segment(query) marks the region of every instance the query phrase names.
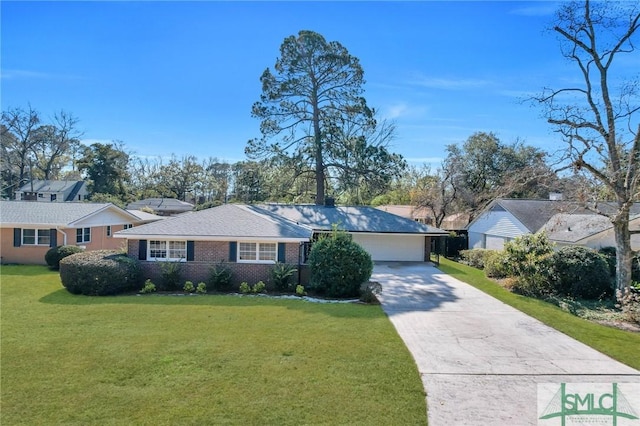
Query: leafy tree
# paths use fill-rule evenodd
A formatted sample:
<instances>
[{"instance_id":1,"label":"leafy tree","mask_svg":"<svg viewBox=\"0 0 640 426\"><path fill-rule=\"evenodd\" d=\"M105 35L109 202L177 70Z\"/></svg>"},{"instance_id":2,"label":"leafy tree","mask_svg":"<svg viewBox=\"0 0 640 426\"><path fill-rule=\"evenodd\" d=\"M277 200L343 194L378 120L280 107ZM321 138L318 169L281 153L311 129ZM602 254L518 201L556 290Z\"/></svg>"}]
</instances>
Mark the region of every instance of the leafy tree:
<instances>
[{"instance_id":1,"label":"leafy tree","mask_svg":"<svg viewBox=\"0 0 640 426\"><path fill-rule=\"evenodd\" d=\"M277 60L273 72L267 68L261 76L262 92L260 100L253 105L252 116L261 120L262 138L250 140L244 152L252 159L256 159L286 156L303 165L298 169L305 173L312 169L316 185L315 203L324 204L327 180L334 177L344 180L344 185L353 185L360 176L373 180L376 174L383 176L395 174L398 166L403 164L400 157L387 152L386 145L393 132L388 126L377 127L375 112L367 106L363 95L364 73L358 59L350 54L338 41L327 42L322 35L311 31L300 31L298 36L286 37L280 48L280 56ZM280 139L273 143L267 141L276 137Z\"/></svg>"},{"instance_id":2,"label":"leafy tree","mask_svg":"<svg viewBox=\"0 0 640 426\"><path fill-rule=\"evenodd\" d=\"M163 196L178 199L184 201L190 198L195 198L195 195L200 185L203 171L201 166L195 156L184 156L179 160L174 154L167 164L160 167L158 171L158 183L160 188L163 188Z\"/></svg>"},{"instance_id":3,"label":"leafy tree","mask_svg":"<svg viewBox=\"0 0 640 426\"><path fill-rule=\"evenodd\" d=\"M501 142L494 133L478 132L469 137L462 146L452 145L447 146L448 154L442 168L442 181L436 189L443 193L442 200L453 197L458 210L468 212L473 216L484 209L494 199L503 197L524 198L536 198L541 195L546 196L549 189L549 182L556 179L554 173L545 162L546 154L540 149L525 145L521 140L508 145Z\"/></svg>"},{"instance_id":4,"label":"leafy tree","mask_svg":"<svg viewBox=\"0 0 640 426\"><path fill-rule=\"evenodd\" d=\"M619 293L630 285L632 253L630 241L629 222L630 209L638 194L640 147L640 134L638 93L639 85L637 80L627 80L618 73L621 67L614 67L623 54L635 54L634 38L640 25L640 8L637 3L613 2L593 2L587 1L563 3L559 9L553 30L560 37L562 55L576 65L580 82L574 86L559 88L547 88L535 100L543 105L546 118L561 136L565 144L564 156L569 168L589 174L606 186L617 207L614 213L609 215L613 225L617 251L616 286ZM597 205L592 203L591 208L598 211Z\"/></svg>"},{"instance_id":5,"label":"leafy tree","mask_svg":"<svg viewBox=\"0 0 640 426\"><path fill-rule=\"evenodd\" d=\"M107 144L95 143L88 147L85 146L82 158L79 159L78 164L79 170L85 172L90 180L90 191L94 194L100 193L113 195L123 200L127 199L127 184L130 178L128 170L129 154L125 152L121 142L115 142Z\"/></svg>"},{"instance_id":6,"label":"leafy tree","mask_svg":"<svg viewBox=\"0 0 640 426\"><path fill-rule=\"evenodd\" d=\"M250 161L234 163L233 172L234 185L232 200L247 203L265 201L267 197L264 187L264 167L258 162Z\"/></svg>"}]
</instances>

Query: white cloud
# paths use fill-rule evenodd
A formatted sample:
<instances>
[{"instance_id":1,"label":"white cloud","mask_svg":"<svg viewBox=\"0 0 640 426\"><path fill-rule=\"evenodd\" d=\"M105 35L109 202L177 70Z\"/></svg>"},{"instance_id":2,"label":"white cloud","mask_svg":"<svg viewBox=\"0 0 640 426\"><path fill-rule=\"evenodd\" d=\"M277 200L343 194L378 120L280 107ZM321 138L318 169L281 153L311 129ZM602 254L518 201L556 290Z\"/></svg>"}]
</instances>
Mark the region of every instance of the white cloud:
<instances>
[{"instance_id":1,"label":"white cloud","mask_svg":"<svg viewBox=\"0 0 640 426\"><path fill-rule=\"evenodd\" d=\"M400 118L422 118L426 114L428 110L428 106L421 106L411 105L405 102L397 102L383 108L382 111L382 116L387 119L392 120Z\"/></svg>"},{"instance_id":2,"label":"white cloud","mask_svg":"<svg viewBox=\"0 0 640 426\"><path fill-rule=\"evenodd\" d=\"M524 16L547 16L552 15L557 10L558 6L558 2L545 2L543 3L537 4L534 6L530 6L517 8L510 11L510 14Z\"/></svg>"},{"instance_id":3,"label":"white cloud","mask_svg":"<svg viewBox=\"0 0 640 426\"><path fill-rule=\"evenodd\" d=\"M84 78L76 75L71 75L55 74L38 71L29 70L13 69L5 69L0 72L0 78L4 80L17 79L45 79L49 80L53 79L64 80L81 80Z\"/></svg>"},{"instance_id":4,"label":"white cloud","mask_svg":"<svg viewBox=\"0 0 640 426\"><path fill-rule=\"evenodd\" d=\"M423 87L446 90L460 90L464 89L485 87L491 84L489 80L462 78L450 78L428 77L422 77L414 81L413 84L418 85Z\"/></svg>"},{"instance_id":5,"label":"white cloud","mask_svg":"<svg viewBox=\"0 0 640 426\"><path fill-rule=\"evenodd\" d=\"M26 79L37 78L42 79L51 77L48 74L41 72L25 70L10 69L6 69L1 71L0 75L2 79L7 79L28 78Z\"/></svg>"}]
</instances>

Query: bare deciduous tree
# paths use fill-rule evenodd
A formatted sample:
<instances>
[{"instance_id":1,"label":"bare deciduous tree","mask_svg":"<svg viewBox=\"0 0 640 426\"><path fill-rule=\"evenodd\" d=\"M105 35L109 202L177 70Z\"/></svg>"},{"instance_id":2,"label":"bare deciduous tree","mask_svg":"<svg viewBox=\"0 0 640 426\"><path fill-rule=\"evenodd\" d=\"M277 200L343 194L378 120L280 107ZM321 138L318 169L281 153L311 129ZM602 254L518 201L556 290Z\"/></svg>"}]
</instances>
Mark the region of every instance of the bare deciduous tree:
<instances>
[{"instance_id":1,"label":"bare deciduous tree","mask_svg":"<svg viewBox=\"0 0 640 426\"><path fill-rule=\"evenodd\" d=\"M581 83L575 87L546 89L535 100L544 105L546 117L567 144L562 152L569 167L586 172L596 178L609 189L615 200L616 210L611 214L599 208L596 201L591 204L591 208L610 217L614 229L617 252L616 290L621 291L630 285L632 254L629 227L630 210L638 194L640 147L640 127L639 120L638 81L624 81L623 76L616 73L620 68L615 68L621 55L634 53L635 49L633 38L640 24L640 16L638 3L614 2L593 2L587 1L563 4L558 11L554 32L560 36L562 54L578 68Z\"/></svg>"}]
</instances>

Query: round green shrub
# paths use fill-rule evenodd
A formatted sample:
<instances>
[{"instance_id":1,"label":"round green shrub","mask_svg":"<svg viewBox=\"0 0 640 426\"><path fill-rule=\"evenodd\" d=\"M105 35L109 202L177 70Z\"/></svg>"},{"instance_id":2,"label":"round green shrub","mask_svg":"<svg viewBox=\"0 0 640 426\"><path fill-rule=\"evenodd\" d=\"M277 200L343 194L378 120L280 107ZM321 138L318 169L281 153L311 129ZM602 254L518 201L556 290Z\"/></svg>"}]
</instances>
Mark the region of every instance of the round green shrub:
<instances>
[{"instance_id":1,"label":"round green shrub","mask_svg":"<svg viewBox=\"0 0 640 426\"><path fill-rule=\"evenodd\" d=\"M95 295L113 295L139 289L142 283L142 272L138 261L119 252L110 250L100 250L74 254L65 258L60 261L60 275L63 286L72 294Z\"/></svg>"},{"instance_id":2,"label":"round green shrub","mask_svg":"<svg viewBox=\"0 0 640 426\"><path fill-rule=\"evenodd\" d=\"M332 234L317 241L312 247L308 261L310 269L310 287L318 293L331 297L359 297L362 284L368 281L372 274L373 264L370 254L352 240L350 235L344 232L333 232Z\"/></svg>"},{"instance_id":3,"label":"round green shrub","mask_svg":"<svg viewBox=\"0 0 640 426\"><path fill-rule=\"evenodd\" d=\"M567 246L559 249L553 256L553 264L555 283L554 287L557 293L578 298L589 299L595 299L612 294L613 289L609 266L605 258L594 250L585 247L575 246Z\"/></svg>"},{"instance_id":4,"label":"round green shrub","mask_svg":"<svg viewBox=\"0 0 640 426\"><path fill-rule=\"evenodd\" d=\"M489 250L489 253L485 256L484 263L484 269L486 277L495 278L504 278L508 276L508 265L503 252L495 250Z\"/></svg>"},{"instance_id":5,"label":"round green shrub","mask_svg":"<svg viewBox=\"0 0 640 426\"><path fill-rule=\"evenodd\" d=\"M553 264L552 259L554 251L554 245L548 238L545 233L522 235L506 243L502 254L507 276L514 278L512 290L524 295L534 297L546 297L553 292Z\"/></svg>"},{"instance_id":6,"label":"round green shrub","mask_svg":"<svg viewBox=\"0 0 640 426\"><path fill-rule=\"evenodd\" d=\"M64 258L73 254L83 252L83 249L77 246L71 245L65 245L52 248L47 251L45 255L45 260L50 269L59 270L59 266L60 260Z\"/></svg>"}]
</instances>

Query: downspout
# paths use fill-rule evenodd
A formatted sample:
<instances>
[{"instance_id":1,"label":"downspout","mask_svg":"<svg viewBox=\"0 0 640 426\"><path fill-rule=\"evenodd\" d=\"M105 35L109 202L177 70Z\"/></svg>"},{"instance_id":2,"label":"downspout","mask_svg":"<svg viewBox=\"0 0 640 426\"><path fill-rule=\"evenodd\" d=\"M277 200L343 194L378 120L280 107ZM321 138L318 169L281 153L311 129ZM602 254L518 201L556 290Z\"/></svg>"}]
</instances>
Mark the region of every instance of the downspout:
<instances>
[{"instance_id":1,"label":"downspout","mask_svg":"<svg viewBox=\"0 0 640 426\"><path fill-rule=\"evenodd\" d=\"M56 227L56 231L58 231L63 234L63 245L67 245L67 235L63 230Z\"/></svg>"}]
</instances>

